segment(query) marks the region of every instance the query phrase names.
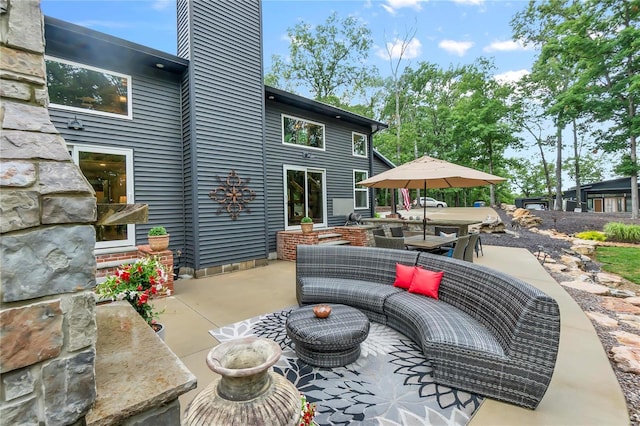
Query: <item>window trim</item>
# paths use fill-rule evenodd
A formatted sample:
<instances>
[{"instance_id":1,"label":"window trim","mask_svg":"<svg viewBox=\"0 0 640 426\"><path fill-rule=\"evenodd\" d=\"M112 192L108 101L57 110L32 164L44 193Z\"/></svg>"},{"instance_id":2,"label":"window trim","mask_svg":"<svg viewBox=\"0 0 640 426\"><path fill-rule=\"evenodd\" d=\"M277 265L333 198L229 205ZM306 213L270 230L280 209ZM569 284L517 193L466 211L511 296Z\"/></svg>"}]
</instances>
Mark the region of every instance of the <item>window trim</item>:
<instances>
[{"instance_id":1,"label":"window trim","mask_svg":"<svg viewBox=\"0 0 640 426\"><path fill-rule=\"evenodd\" d=\"M127 177L126 184L127 204L135 204L134 193L134 154L132 149L124 148L118 148L92 145L74 144L69 144L68 148L71 152L74 164L79 167L79 155L80 151L87 152L120 155L125 155L125 165ZM136 246L135 224L127 224L127 240L97 241L95 246L96 250L100 249L117 248Z\"/></svg>"},{"instance_id":2,"label":"window trim","mask_svg":"<svg viewBox=\"0 0 640 426\"><path fill-rule=\"evenodd\" d=\"M363 133L357 132L352 132L352 155L356 157L363 158L368 158L368 144L369 144L367 135ZM364 139L364 145L365 143L364 150L365 154L361 155L355 152L355 148L354 137L355 135L362 136Z\"/></svg>"},{"instance_id":3,"label":"window trim","mask_svg":"<svg viewBox=\"0 0 640 426\"><path fill-rule=\"evenodd\" d=\"M301 225L289 225L287 207L287 174L288 170L303 171L307 174L309 171L322 173L323 179L323 216L323 223L314 223L314 227L327 227L328 222L327 213L327 173L326 169L314 167L297 166L293 165L283 164L283 208L284 230L301 230ZM305 179L305 184L306 186L307 179ZM305 186L305 191L309 191L308 190Z\"/></svg>"},{"instance_id":4,"label":"window trim","mask_svg":"<svg viewBox=\"0 0 640 426\"><path fill-rule=\"evenodd\" d=\"M366 170L362 170L354 169L352 174L353 180L353 188L354 210L362 210L369 209L369 188L366 187L360 188L357 187L356 178L356 173L364 173L365 175L364 180L368 179L370 173ZM357 199L356 194L359 192L365 192L367 196L365 197L366 201L366 206L362 207L357 207Z\"/></svg>"},{"instance_id":5,"label":"window trim","mask_svg":"<svg viewBox=\"0 0 640 426\"><path fill-rule=\"evenodd\" d=\"M108 74L127 79L127 115L94 110L64 105L51 102L49 103L49 107L56 109L101 116L123 119L132 120L133 118L132 82L132 76L101 68L88 65L73 61L63 59L53 56L45 55L45 60L49 60L69 65L75 66L89 70ZM46 63L45 65L45 74L46 72Z\"/></svg>"},{"instance_id":6,"label":"window trim","mask_svg":"<svg viewBox=\"0 0 640 426\"><path fill-rule=\"evenodd\" d=\"M309 149L319 151L326 151L326 128L325 124L313 121L308 119L286 114L282 113L281 116L281 136L282 144L288 146L295 147L303 149ZM289 143L285 141L285 127L284 123L286 117L295 120L297 120L316 125L322 127L323 131L322 140L322 148L313 147L306 145L295 144Z\"/></svg>"}]
</instances>

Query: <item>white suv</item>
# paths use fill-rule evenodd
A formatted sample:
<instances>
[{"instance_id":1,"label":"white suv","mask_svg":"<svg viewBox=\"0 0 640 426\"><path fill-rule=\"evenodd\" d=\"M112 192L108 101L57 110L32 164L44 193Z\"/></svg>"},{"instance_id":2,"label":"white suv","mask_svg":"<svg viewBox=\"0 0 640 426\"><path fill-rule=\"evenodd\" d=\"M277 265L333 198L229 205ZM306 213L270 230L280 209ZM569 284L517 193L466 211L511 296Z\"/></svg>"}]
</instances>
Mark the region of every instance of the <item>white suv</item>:
<instances>
[{"instance_id":1,"label":"white suv","mask_svg":"<svg viewBox=\"0 0 640 426\"><path fill-rule=\"evenodd\" d=\"M417 201L416 205L418 203L422 208L426 202L426 207L433 207L442 208L447 207L447 203L443 201L440 201L430 197L420 197L419 204Z\"/></svg>"}]
</instances>

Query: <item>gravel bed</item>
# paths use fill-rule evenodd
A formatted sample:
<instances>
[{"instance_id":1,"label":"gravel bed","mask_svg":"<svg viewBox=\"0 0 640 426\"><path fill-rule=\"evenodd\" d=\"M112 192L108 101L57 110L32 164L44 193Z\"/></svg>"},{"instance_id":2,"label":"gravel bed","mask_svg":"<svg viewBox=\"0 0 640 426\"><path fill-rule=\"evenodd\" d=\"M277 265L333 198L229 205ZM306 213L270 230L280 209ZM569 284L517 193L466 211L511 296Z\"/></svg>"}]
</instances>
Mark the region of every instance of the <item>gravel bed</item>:
<instances>
[{"instance_id":1,"label":"gravel bed","mask_svg":"<svg viewBox=\"0 0 640 426\"><path fill-rule=\"evenodd\" d=\"M482 234L481 238L483 245L496 245L500 246L524 248L535 254L541 248L549 255L557 260L571 247L571 243L560 239L556 239L525 229L511 229L511 218L504 210L496 209L506 227L506 233L490 234ZM568 235L587 230L597 230L601 231L606 223L613 221L625 223L638 223L631 220L630 215L620 214L582 213L546 211L533 211L532 213L542 218L544 222L537 228L545 230L554 229ZM610 333L611 328L606 328L592 321L593 326L601 341L605 352L609 359L625 397L632 426L640 426L640 376L635 374L621 371L612 359L611 352L612 347L620 345ZM608 310L600 305L601 297L583 291L562 286L584 311L592 311L602 313L617 319L616 313ZM621 322L618 329L632 333L638 334L638 330ZM599 271L600 267L596 261L586 263L587 270L594 272ZM559 282L563 282L562 274L551 274Z\"/></svg>"}]
</instances>

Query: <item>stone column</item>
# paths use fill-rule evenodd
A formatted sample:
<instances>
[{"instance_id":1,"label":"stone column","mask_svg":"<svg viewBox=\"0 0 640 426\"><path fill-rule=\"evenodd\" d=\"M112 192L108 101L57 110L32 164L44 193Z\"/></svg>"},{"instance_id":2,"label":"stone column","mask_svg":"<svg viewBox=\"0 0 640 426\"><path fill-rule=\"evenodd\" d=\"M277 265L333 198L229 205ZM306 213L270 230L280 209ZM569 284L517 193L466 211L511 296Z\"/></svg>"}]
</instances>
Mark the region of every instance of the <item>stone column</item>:
<instances>
[{"instance_id":1,"label":"stone column","mask_svg":"<svg viewBox=\"0 0 640 426\"><path fill-rule=\"evenodd\" d=\"M47 109L48 100L44 59L44 26L39 0L0 0L0 211L0 337L2 346L0 352L0 419L3 424L65 425L82 423L96 396L94 365L96 337L95 302L91 290L95 285L96 262L94 254L95 240L96 201L93 190L71 159L63 139L51 122Z\"/></svg>"}]
</instances>

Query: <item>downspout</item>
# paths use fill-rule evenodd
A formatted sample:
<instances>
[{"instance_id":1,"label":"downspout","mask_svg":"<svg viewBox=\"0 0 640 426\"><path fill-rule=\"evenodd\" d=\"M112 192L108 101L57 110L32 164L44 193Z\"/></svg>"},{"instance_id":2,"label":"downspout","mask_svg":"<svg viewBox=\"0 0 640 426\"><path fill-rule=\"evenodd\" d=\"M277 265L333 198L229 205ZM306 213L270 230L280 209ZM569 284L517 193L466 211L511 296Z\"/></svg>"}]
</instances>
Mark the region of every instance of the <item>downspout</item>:
<instances>
[{"instance_id":1,"label":"downspout","mask_svg":"<svg viewBox=\"0 0 640 426\"><path fill-rule=\"evenodd\" d=\"M260 72L261 78L262 108L262 119L261 128L262 150L263 178L264 186L263 205L262 209L264 213L264 259L269 259L269 219L267 197L268 191L267 166L265 134L266 132L266 97L264 81L263 42L263 24L262 7L260 7L260 44L261 42L260 51L261 58L260 62L261 66Z\"/></svg>"}]
</instances>

